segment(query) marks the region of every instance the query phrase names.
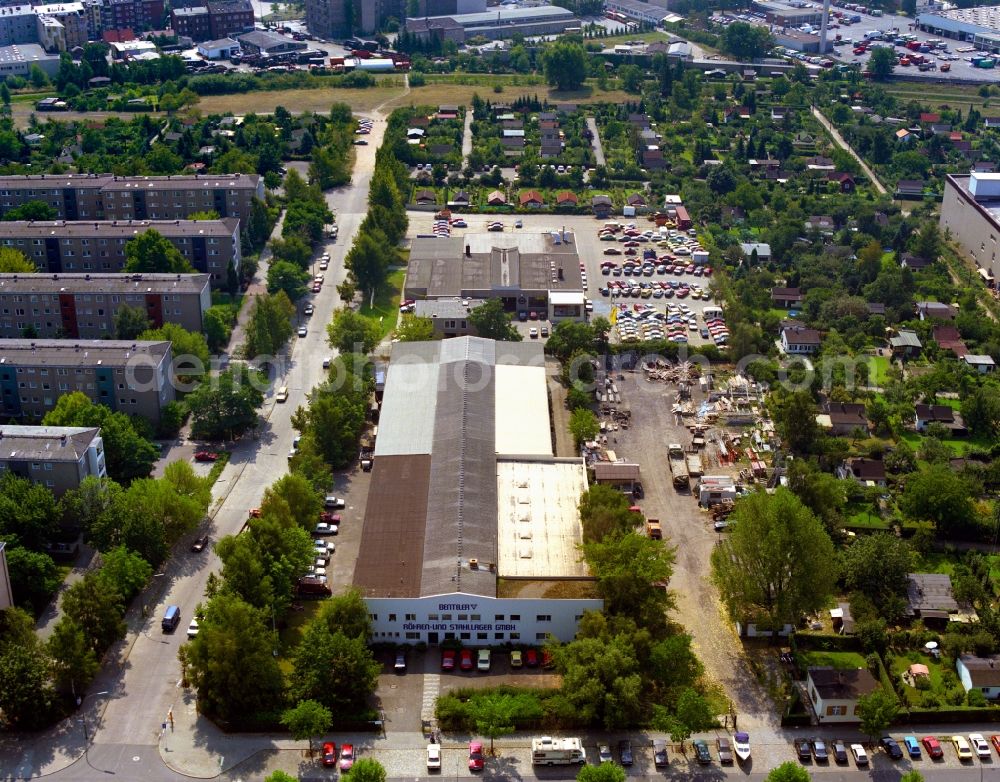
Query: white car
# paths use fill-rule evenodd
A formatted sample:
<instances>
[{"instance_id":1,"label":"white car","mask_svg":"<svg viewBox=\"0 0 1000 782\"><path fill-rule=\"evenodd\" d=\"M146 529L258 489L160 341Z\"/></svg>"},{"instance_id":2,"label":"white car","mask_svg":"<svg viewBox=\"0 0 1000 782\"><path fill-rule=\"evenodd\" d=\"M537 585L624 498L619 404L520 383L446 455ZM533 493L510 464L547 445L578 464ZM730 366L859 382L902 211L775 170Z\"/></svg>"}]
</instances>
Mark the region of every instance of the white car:
<instances>
[{"instance_id":1,"label":"white car","mask_svg":"<svg viewBox=\"0 0 1000 782\"><path fill-rule=\"evenodd\" d=\"M427 747L427 768L430 770L440 770L441 766L441 746L438 744L429 744Z\"/></svg>"},{"instance_id":2,"label":"white car","mask_svg":"<svg viewBox=\"0 0 1000 782\"><path fill-rule=\"evenodd\" d=\"M975 733L969 735L969 740L972 745L973 749L980 759L991 759L991 751L988 743L982 734Z\"/></svg>"}]
</instances>

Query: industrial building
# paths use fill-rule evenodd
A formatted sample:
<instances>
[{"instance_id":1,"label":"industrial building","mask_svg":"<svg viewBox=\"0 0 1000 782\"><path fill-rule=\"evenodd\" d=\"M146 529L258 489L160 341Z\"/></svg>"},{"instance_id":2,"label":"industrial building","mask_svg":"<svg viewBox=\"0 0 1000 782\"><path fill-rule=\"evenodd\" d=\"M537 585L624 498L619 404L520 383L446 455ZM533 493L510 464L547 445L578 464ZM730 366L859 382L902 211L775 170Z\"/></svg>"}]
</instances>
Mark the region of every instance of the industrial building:
<instances>
[{"instance_id":1,"label":"industrial building","mask_svg":"<svg viewBox=\"0 0 1000 782\"><path fill-rule=\"evenodd\" d=\"M125 413L141 416L155 425L159 420L162 407L176 398L171 369L172 357L171 343L167 341L145 341L93 340L89 341L28 339L0 339L0 400L4 417L39 420L54 407L59 398L67 393L81 392L94 402Z\"/></svg>"},{"instance_id":2,"label":"industrial building","mask_svg":"<svg viewBox=\"0 0 1000 782\"><path fill-rule=\"evenodd\" d=\"M60 59L58 55L47 53L39 44L28 44L0 46L0 77L15 76L25 77L29 75L33 65L37 65L48 77L54 77L59 70Z\"/></svg>"},{"instance_id":3,"label":"industrial building","mask_svg":"<svg viewBox=\"0 0 1000 782\"><path fill-rule=\"evenodd\" d=\"M226 285L230 268L237 274L241 263L241 241L239 221L233 217L219 220L127 221L0 221L0 244L19 250L42 271L52 274L66 272L114 272L123 270L126 262L126 246L129 241L151 229L158 232L172 243L197 271L210 274L215 287Z\"/></svg>"},{"instance_id":4,"label":"industrial building","mask_svg":"<svg viewBox=\"0 0 1000 782\"><path fill-rule=\"evenodd\" d=\"M977 264L981 278L991 287L995 287L996 276L1000 271L998 263L998 241L1000 237L1000 173L973 173L969 175L946 175L939 223L942 230L947 230L963 249Z\"/></svg>"},{"instance_id":5,"label":"industrial building","mask_svg":"<svg viewBox=\"0 0 1000 782\"><path fill-rule=\"evenodd\" d=\"M564 33L568 28L579 27L580 21L571 11L555 6L542 6L506 8L502 6L479 13L460 14L438 17L428 17L408 20L406 26L407 32L422 38L436 35L435 30L439 27L450 31L446 38L461 43L466 39L480 36L490 40L508 39L518 34L528 37Z\"/></svg>"},{"instance_id":6,"label":"industrial building","mask_svg":"<svg viewBox=\"0 0 1000 782\"><path fill-rule=\"evenodd\" d=\"M166 323L174 323L192 332L204 331L204 315L211 303L210 276L206 274L0 274L0 339L19 338L30 327L38 338L100 339L115 335L115 316L123 305L141 309L146 315L152 327L158 328Z\"/></svg>"},{"instance_id":7,"label":"industrial building","mask_svg":"<svg viewBox=\"0 0 1000 782\"><path fill-rule=\"evenodd\" d=\"M800 27L806 24L818 26L822 23L823 7L821 3L790 2L781 2L777 0L754 0L752 4L753 10L764 15L767 22L778 27Z\"/></svg>"},{"instance_id":8,"label":"industrial building","mask_svg":"<svg viewBox=\"0 0 1000 782\"><path fill-rule=\"evenodd\" d=\"M254 198L264 200L264 179L256 174L238 174L119 177L111 174L68 174L0 175L0 216L13 208L32 201L41 201L56 210L57 218L63 220L185 220L190 214L213 211L222 218L235 217L244 225L248 222Z\"/></svg>"},{"instance_id":9,"label":"industrial building","mask_svg":"<svg viewBox=\"0 0 1000 782\"><path fill-rule=\"evenodd\" d=\"M556 321L568 318L582 320L585 315L585 303L579 259L573 235L565 232L519 233L480 233L448 238L417 237L412 240L404 297L415 299L500 299L508 312L536 312L540 317Z\"/></svg>"},{"instance_id":10,"label":"industrial building","mask_svg":"<svg viewBox=\"0 0 1000 782\"><path fill-rule=\"evenodd\" d=\"M47 487L58 497L70 490L77 488L86 477L103 478L107 476L103 443L99 428L6 425L0 428L0 473L5 471Z\"/></svg>"},{"instance_id":11,"label":"industrial building","mask_svg":"<svg viewBox=\"0 0 1000 782\"><path fill-rule=\"evenodd\" d=\"M916 27L933 35L964 41L973 42L977 47L995 52L1000 51L1000 6L982 6L969 8L955 8L948 10L925 11L918 14L915 20Z\"/></svg>"},{"instance_id":12,"label":"industrial building","mask_svg":"<svg viewBox=\"0 0 1000 782\"><path fill-rule=\"evenodd\" d=\"M443 341L395 344L388 367L359 556L352 579L365 598L372 621L374 642L433 643L454 640L481 646L542 642L551 635L562 641L572 640L584 611L602 609L593 580L579 554L582 532L577 505L588 484L583 459L553 457L543 352L539 343L508 343L468 336Z\"/></svg>"}]
</instances>

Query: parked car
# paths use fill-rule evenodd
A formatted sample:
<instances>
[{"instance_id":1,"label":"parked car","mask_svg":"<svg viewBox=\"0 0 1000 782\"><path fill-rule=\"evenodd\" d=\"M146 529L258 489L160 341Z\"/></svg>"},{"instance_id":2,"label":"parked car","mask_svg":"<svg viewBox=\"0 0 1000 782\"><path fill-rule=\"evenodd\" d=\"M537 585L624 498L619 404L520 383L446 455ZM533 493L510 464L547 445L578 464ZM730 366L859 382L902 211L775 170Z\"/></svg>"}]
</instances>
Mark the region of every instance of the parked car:
<instances>
[{"instance_id":1,"label":"parked car","mask_svg":"<svg viewBox=\"0 0 1000 782\"><path fill-rule=\"evenodd\" d=\"M331 742L325 742L322 746L322 765L328 767L334 767L337 763L337 749L335 743Z\"/></svg>"},{"instance_id":2,"label":"parked car","mask_svg":"<svg viewBox=\"0 0 1000 782\"><path fill-rule=\"evenodd\" d=\"M633 755L630 740L624 739L619 741L619 753L620 761L622 766L631 766L633 763Z\"/></svg>"},{"instance_id":3,"label":"parked car","mask_svg":"<svg viewBox=\"0 0 1000 782\"><path fill-rule=\"evenodd\" d=\"M980 759L992 759L991 751L988 743L982 734L978 733L974 733L969 735L969 740L972 745L974 751Z\"/></svg>"},{"instance_id":4,"label":"parked car","mask_svg":"<svg viewBox=\"0 0 1000 782\"><path fill-rule=\"evenodd\" d=\"M922 740L923 747L927 752L928 756L933 759L939 759L943 757L943 748L938 739L933 736L925 736Z\"/></svg>"},{"instance_id":5,"label":"parked car","mask_svg":"<svg viewBox=\"0 0 1000 782\"><path fill-rule=\"evenodd\" d=\"M922 755L920 745L915 736L905 736L903 739L903 744L910 758L916 759L920 759Z\"/></svg>"},{"instance_id":6,"label":"parked car","mask_svg":"<svg viewBox=\"0 0 1000 782\"><path fill-rule=\"evenodd\" d=\"M696 759L699 764L706 765L711 763L711 756L708 745L704 740L696 740L692 743L695 753Z\"/></svg>"},{"instance_id":7,"label":"parked car","mask_svg":"<svg viewBox=\"0 0 1000 782\"><path fill-rule=\"evenodd\" d=\"M973 751L968 741L964 736L958 735L954 735L951 739L956 751L959 760L963 762L973 760Z\"/></svg>"},{"instance_id":8,"label":"parked car","mask_svg":"<svg viewBox=\"0 0 1000 782\"><path fill-rule=\"evenodd\" d=\"M661 739L655 739L653 742L653 753L654 765L658 768L667 766L668 764L667 748L666 741Z\"/></svg>"},{"instance_id":9,"label":"parked car","mask_svg":"<svg viewBox=\"0 0 1000 782\"><path fill-rule=\"evenodd\" d=\"M353 766L355 758L352 744L343 744L341 748L339 765L340 771L344 772L349 771Z\"/></svg>"},{"instance_id":10,"label":"parked car","mask_svg":"<svg viewBox=\"0 0 1000 782\"><path fill-rule=\"evenodd\" d=\"M899 760L903 758L903 752L897 741L890 736L886 735L881 738L880 743L888 755L894 760Z\"/></svg>"},{"instance_id":11,"label":"parked car","mask_svg":"<svg viewBox=\"0 0 1000 782\"><path fill-rule=\"evenodd\" d=\"M205 549L209 541L209 535L206 534L199 537L192 543L191 550L192 552L199 553Z\"/></svg>"},{"instance_id":12,"label":"parked car","mask_svg":"<svg viewBox=\"0 0 1000 782\"><path fill-rule=\"evenodd\" d=\"M482 771L484 766L483 744L477 741L471 741L469 747L469 753L468 766L470 771Z\"/></svg>"},{"instance_id":13,"label":"parked car","mask_svg":"<svg viewBox=\"0 0 1000 782\"><path fill-rule=\"evenodd\" d=\"M716 741L718 755L720 763L725 764L732 764L734 758L730 741L727 737L718 737Z\"/></svg>"},{"instance_id":14,"label":"parked car","mask_svg":"<svg viewBox=\"0 0 1000 782\"><path fill-rule=\"evenodd\" d=\"M867 766L869 761L865 748L860 744L856 743L850 745L850 748L855 760L856 765L861 766Z\"/></svg>"}]
</instances>

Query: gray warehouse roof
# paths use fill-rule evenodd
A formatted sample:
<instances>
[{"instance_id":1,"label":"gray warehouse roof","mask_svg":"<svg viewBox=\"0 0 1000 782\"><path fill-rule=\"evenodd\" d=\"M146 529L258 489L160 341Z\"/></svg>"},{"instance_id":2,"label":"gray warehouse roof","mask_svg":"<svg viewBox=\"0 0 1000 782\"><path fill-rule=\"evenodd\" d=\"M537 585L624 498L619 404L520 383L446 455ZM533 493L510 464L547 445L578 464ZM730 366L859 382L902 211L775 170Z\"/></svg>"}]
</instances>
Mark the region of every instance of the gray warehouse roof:
<instances>
[{"instance_id":1,"label":"gray warehouse roof","mask_svg":"<svg viewBox=\"0 0 1000 782\"><path fill-rule=\"evenodd\" d=\"M498 343L472 336L435 342L395 344L388 370L360 556L355 569L354 582L367 597L413 597L458 592L496 596L496 576L484 565L497 562L498 509L497 494L497 365L536 366L543 373L544 359L539 343ZM468 567L470 557L485 563L480 570ZM548 433L548 421L543 419L539 424Z\"/></svg>"}]
</instances>

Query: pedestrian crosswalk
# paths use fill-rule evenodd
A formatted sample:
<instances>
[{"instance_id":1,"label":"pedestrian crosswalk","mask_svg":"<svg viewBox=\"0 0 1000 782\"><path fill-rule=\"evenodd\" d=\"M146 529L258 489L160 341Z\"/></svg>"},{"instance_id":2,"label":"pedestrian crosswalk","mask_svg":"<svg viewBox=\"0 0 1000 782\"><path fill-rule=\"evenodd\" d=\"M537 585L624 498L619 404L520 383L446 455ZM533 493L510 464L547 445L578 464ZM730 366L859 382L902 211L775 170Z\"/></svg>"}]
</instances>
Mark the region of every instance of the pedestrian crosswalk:
<instances>
[{"instance_id":1,"label":"pedestrian crosswalk","mask_svg":"<svg viewBox=\"0 0 1000 782\"><path fill-rule=\"evenodd\" d=\"M434 724L435 707L440 691L440 675L435 673L431 673L423 675L423 694L421 712L421 719L424 724Z\"/></svg>"}]
</instances>

